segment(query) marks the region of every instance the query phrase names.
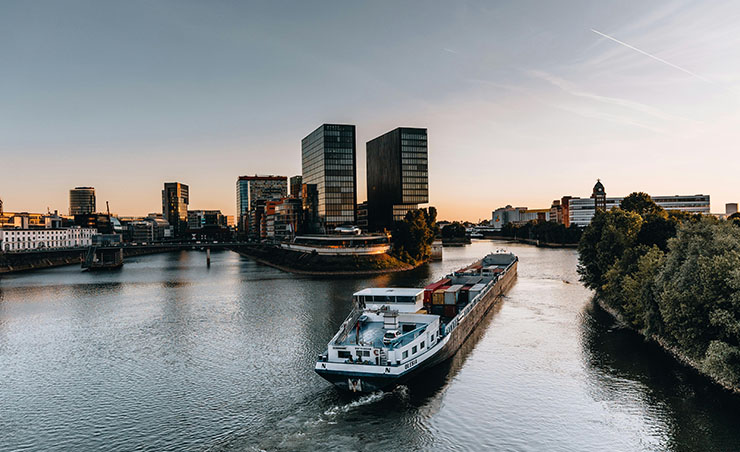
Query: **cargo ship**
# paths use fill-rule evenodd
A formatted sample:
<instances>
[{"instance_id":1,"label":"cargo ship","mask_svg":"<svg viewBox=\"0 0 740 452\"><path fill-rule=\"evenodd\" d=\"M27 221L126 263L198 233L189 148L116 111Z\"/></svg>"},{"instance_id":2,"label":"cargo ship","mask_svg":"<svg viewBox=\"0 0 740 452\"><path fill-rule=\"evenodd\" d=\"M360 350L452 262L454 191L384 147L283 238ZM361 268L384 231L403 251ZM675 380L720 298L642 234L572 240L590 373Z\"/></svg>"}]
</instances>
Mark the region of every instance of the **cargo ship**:
<instances>
[{"instance_id":1,"label":"cargo ship","mask_svg":"<svg viewBox=\"0 0 740 452\"><path fill-rule=\"evenodd\" d=\"M353 392L371 392L388 389L403 383L453 356L499 298L504 295L516 279L518 259L513 253L497 252L454 272L424 288L368 288L353 294L353 309L329 343L327 349L315 363L315 372L341 389Z\"/></svg>"}]
</instances>

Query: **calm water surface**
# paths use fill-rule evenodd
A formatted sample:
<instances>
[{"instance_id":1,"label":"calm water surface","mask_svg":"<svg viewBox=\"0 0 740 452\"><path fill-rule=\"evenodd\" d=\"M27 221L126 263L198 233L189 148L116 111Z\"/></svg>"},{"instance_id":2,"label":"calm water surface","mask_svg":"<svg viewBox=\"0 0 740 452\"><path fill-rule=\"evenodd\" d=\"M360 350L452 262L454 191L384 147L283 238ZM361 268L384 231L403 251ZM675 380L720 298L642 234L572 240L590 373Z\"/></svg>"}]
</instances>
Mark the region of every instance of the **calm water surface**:
<instances>
[{"instance_id":1,"label":"calm water surface","mask_svg":"<svg viewBox=\"0 0 740 452\"><path fill-rule=\"evenodd\" d=\"M197 450L230 451L358 450L645 451L740 451L740 400L712 387L627 330L622 330L590 302L590 293L577 282L575 251L507 246L520 256L519 278L507 297L495 308L459 353L447 364L391 392L352 397L338 392L313 372L313 364L348 312L351 292L370 286L421 286L502 245L482 240L464 248L445 248L445 260L409 273L365 278L324 279L294 276L253 262L227 251L214 253L211 269L207 269L203 252L187 252L130 258L120 272L83 274L74 266L3 277L0 281L0 450Z\"/></svg>"}]
</instances>

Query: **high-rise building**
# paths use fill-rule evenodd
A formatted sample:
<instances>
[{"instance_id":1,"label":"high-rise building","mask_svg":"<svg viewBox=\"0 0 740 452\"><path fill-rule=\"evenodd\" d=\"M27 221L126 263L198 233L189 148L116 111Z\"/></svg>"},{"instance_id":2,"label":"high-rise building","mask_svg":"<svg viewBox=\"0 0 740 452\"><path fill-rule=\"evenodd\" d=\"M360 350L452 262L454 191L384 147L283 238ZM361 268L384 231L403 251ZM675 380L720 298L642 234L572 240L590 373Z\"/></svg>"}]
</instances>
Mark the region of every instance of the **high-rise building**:
<instances>
[{"instance_id":1,"label":"high-rise building","mask_svg":"<svg viewBox=\"0 0 740 452\"><path fill-rule=\"evenodd\" d=\"M95 213L96 209L96 204L95 189L92 187L77 187L70 190L69 197L69 215L73 216L78 215Z\"/></svg>"},{"instance_id":2,"label":"high-rise building","mask_svg":"<svg viewBox=\"0 0 740 452\"><path fill-rule=\"evenodd\" d=\"M725 215L729 216L738 212L738 203L726 203L725 208ZM2 209L1 200L0 203L0 214L2 213Z\"/></svg>"},{"instance_id":3,"label":"high-rise building","mask_svg":"<svg viewBox=\"0 0 740 452\"><path fill-rule=\"evenodd\" d=\"M236 209L240 234L244 235L248 234L250 213L257 207L257 202L280 199L287 196L287 177L283 176L240 176L236 183L237 204Z\"/></svg>"},{"instance_id":4,"label":"high-rise building","mask_svg":"<svg viewBox=\"0 0 740 452\"><path fill-rule=\"evenodd\" d=\"M175 236L180 238L187 231L188 221L189 187L178 182L166 182L162 191L162 211L164 219L173 227Z\"/></svg>"},{"instance_id":5,"label":"high-rise building","mask_svg":"<svg viewBox=\"0 0 740 452\"><path fill-rule=\"evenodd\" d=\"M302 176L298 175L289 178L290 191L289 193L291 197L297 198L301 198L302 186L303 182L302 181Z\"/></svg>"},{"instance_id":6,"label":"high-rise building","mask_svg":"<svg viewBox=\"0 0 740 452\"><path fill-rule=\"evenodd\" d=\"M427 128L398 128L367 142L367 176L368 218L369 228L373 230L390 229L395 221L403 219L409 210L417 209L419 205L429 201L428 190L428 151Z\"/></svg>"},{"instance_id":7,"label":"high-rise building","mask_svg":"<svg viewBox=\"0 0 740 452\"><path fill-rule=\"evenodd\" d=\"M316 186L318 198L317 214L322 227L327 230L343 224L353 224L355 220L356 198L356 138L354 125L323 124L302 140L302 183Z\"/></svg>"}]
</instances>

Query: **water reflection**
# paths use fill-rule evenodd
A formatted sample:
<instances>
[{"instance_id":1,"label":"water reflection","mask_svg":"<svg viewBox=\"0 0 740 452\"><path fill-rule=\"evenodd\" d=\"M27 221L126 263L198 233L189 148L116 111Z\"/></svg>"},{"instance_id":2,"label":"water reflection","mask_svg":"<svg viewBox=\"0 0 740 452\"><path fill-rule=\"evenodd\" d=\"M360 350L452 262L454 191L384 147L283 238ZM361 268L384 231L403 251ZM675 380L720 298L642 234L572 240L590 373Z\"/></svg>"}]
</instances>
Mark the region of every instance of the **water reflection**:
<instances>
[{"instance_id":1,"label":"water reflection","mask_svg":"<svg viewBox=\"0 0 740 452\"><path fill-rule=\"evenodd\" d=\"M678 363L655 344L646 341L636 333L619 325L594 301L586 305L581 326L584 361L588 367L591 394L595 399L616 407L623 406L628 398L644 412L644 436L652 439L656 449L676 451L715 450L732 450L737 447L737 427L740 420L740 398L712 384L705 378Z\"/></svg>"},{"instance_id":2,"label":"water reflection","mask_svg":"<svg viewBox=\"0 0 740 452\"><path fill-rule=\"evenodd\" d=\"M451 360L391 392L358 397L339 392L313 372L313 363L348 313L353 291L372 286L420 287L502 245L490 242L474 242L471 246L445 249L445 260L407 272L369 277L318 278L288 274L229 252L213 252L211 269L207 269L203 252L182 252L129 258L120 273L81 273L76 266L2 277L0 284L0 415L3 425L0 450L134 450L399 450L634 450L711 451L732 450L740 441L737 399L707 384L631 332L618 329L604 313L590 305L590 293L577 283L575 251L506 245L520 256L519 278L506 299L487 315L482 325Z\"/></svg>"}]
</instances>

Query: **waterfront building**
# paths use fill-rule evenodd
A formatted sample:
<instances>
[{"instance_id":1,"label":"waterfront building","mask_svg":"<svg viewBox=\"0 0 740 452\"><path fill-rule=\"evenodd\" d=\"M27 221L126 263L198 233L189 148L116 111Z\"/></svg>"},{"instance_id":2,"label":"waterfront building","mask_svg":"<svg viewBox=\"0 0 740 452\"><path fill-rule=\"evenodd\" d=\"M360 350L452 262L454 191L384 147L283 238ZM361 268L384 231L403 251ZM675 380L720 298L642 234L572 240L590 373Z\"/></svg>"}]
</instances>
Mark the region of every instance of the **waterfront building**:
<instances>
[{"instance_id":1,"label":"waterfront building","mask_svg":"<svg viewBox=\"0 0 740 452\"><path fill-rule=\"evenodd\" d=\"M99 213L89 213L87 214L80 214L74 215L74 224L84 228L94 228L101 234L110 234L114 233L110 215Z\"/></svg>"},{"instance_id":2,"label":"waterfront building","mask_svg":"<svg viewBox=\"0 0 740 452\"><path fill-rule=\"evenodd\" d=\"M509 205L496 209L492 214L491 226L494 231L500 231L506 225L510 223L517 224L524 224L530 221L536 220L543 221L551 221L551 209L529 209L526 207L514 207Z\"/></svg>"},{"instance_id":3,"label":"waterfront building","mask_svg":"<svg viewBox=\"0 0 740 452\"><path fill-rule=\"evenodd\" d=\"M591 221L595 213L596 209L610 210L615 207L619 207L624 197L607 197L603 184L598 180L590 198L572 198L569 202L569 211L570 223L582 227L587 226ZM696 194L698 195L683 195L651 196L652 200L659 206L664 209L670 211L679 211L694 214L710 214L710 195Z\"/></svg>"},{"instance_id":4,"label":"waterfront building","mask_svg":"<svg viewBox=\"0 0 740 452\"><path fill-rule=\"evenodd\" d=\"M356 220L356 225L363 230L367 230L369 225L368 222L368 205L367 200L357 205Z\"/></svg>"},{"instance_id":5,"label":"waterfront building","mask_svg":"<svg viewBox=\"0 0 740 452\"><path fill-rule=\"evenodd\" d=\"M728 216L738 212L738 203L726 203L725 208L725 215Z\"/></svg>"},{"instance_id":6,"label":"waterfront building","mask_svg":"<svg viewBox=\"0 0 740 452\"><path fill-rule=\"evenodd\" d=\"M570 227L570 220L569 213L570 205L569 201L573 198L570 196L565 196L560 199L553 200L550 210L549 220L557 223L562 224L566 227Z\"/></svg>"},{"instance_id":7,"label":"waterfront building","mask_svg":"<svg viewBox=\"0 0 740 452\"><path fill-rule=\"evenodd\" d=\"M315 186L317 199L316 212L318 222L324 230L330 230L337 226L355 223L356 198L356 138L354 125L324 124L302 139L302 183Z\"/></svg>"},{"instance_id":8,"label":"waterfront building","mask_svg":"<svg viewBox=\"0 0 740 452\"><path fill-rule=\"evenodd\" d=\"M259 223L252 222L249 218L260 217L253 212L257 207L258 201L264 201L280 199L287 196L287 177L270 175L268 176L255 176L240 176L236 183L238 228L241 235L260 235L255 231L250 231L250 227L253 229L259 227Z\"/></svg>"},{"instance_id":9,"label":"waterfront building","mask_svg":"<svg viewBox=\"0 0 740 452\"><path fill-rule=\"evenodd\" d=\"M297 198L301 198L302 186L303 184L301 175L297 175L290 178L289 181L290 191L289 193L291 197Z\"/></svg>"},{"instance_id":10,"label":"waterfront building","mask_svg":"<svg viewBox=\"0 0 740 452\"><path fill-rule=\"evenodd\" d=\"M0 250L7 252L60 249L68 248L89 247L92 243L92 237L97 234L96 230L91 228L71 227L73 228L49 229L0 229Z\"/></svg>"},{"instance_id":11,"label":"waterfront building","mask_svg":"<svg viewBox=\"0 0 740 452\"><path fill-rule=\"evenodd\" d=\"M394 221L403 219L408 211L416 209L422 204L429 202L428 189L428 151L427 128L408 128L402 127L393 130L370 141L366 145L368 213L368 223L371 230L391 229Z\"/></svg>"},{"instance_id":12,"label":"waterfront building","mask_svg":"<svg viewBox=\"0 0 740 452\"><path fill-rule=\"evenodd\" d=\"M164 188L162 191L162 213L164 218L169 224L173 226L176 238L184 235L187 229L189 196L189 186L178 182L169 182L164 184Z\"/></svg>"},{"instance_id":13,"label":"waterfront building","mask_svg":"<svg viewBox=\"0 0 740 452\"><path fill-rule=\"evenodd\" d=\"M96 200L94 187L76 187L70 190L69 195L69 215L72 216L78 215L91 214L96 211Z\"/></svg>"},{"instance_id":14,"label":"waterfront building","mask_svg":"<svg viewBox=\"0 0 740 452\"><path fill-rule=\"evenodd\" d=\"M322 255L331 255L335 256L346 255L371 255L387 253L391 250L390 237L386 234L368 234L354 235L333 234L329 235L305 235L297 236L289 242L280 244L283 249L295 251L303 253L314 253Z\"/></svg>"},{"instance_id":15,"label":"waterfront building","mask_svg":"<svg viewBox=\"0 0 740 452\"><path fill-rule=\"evenodd\" d=\"M299 230L302 219L302 200L297 198L288 197L276 202L271 210L266 214L267 220L266 231L267 229L267 237L277 240L282 240L294 236Z\"/></svg>"},{"instance_id":16,"label":"waterfront building","mask_svg":"<svg viewBox=\"0 0 740 452\"><path fill-rule=\"evenodd\" d=\"M569 219L569 223L580 227L586 227L591 221L595 213L595 202L593 198L576 198L578 197L570 199ZM619 206L623 198L606 197L603 201L603 208L607 211Z\"/></svg>"},{"instance_id":17,"label":"waterfront building","mask_svg":"<svg viewBox=\"0 0 740 452\"><path fill-rule=\"evenodd\" d=\"M220 210L192 210L188 212L188 229L190 230L201 229L207 226L228 227L227 217L222 214Z\"/></svg>"}]
</instances>

